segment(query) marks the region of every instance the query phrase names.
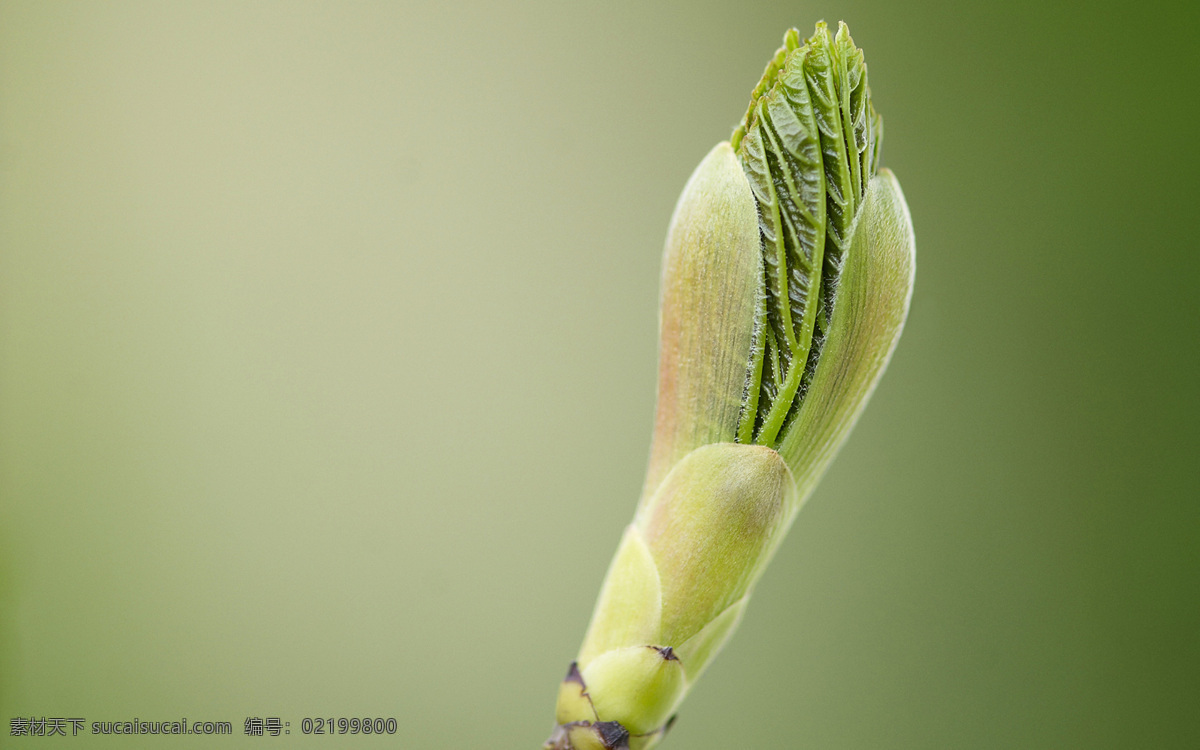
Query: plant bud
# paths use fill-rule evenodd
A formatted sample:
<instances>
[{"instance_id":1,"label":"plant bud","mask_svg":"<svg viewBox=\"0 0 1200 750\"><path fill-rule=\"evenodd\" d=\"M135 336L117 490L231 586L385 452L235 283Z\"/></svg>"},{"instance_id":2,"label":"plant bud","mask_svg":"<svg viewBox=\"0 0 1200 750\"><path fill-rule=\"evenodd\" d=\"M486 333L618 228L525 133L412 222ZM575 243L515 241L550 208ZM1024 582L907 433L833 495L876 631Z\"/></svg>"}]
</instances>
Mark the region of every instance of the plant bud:
<instances>
[{"instance_id":1,"label":"plant bud","mask_svg":"<svg viewBox=\"0 0 1200 750\"><path fill-rule=\"evenodd\" d=\"M864 60L843 23L834 37L822 22L804 44L791 29L754 90L747 114L729 142L717 144L689 179L672 217L663 259L658 399L649 468L638 509L610 566L579 654L560 687L555 728L546 750L646 750L661 741L689 688L738 626L755 584L803 503L848 434L887 363L907 315L913 282L914 239L907 207L894 175L877 167L883 126L871 103Z\"/></svg>"}]
</instances>

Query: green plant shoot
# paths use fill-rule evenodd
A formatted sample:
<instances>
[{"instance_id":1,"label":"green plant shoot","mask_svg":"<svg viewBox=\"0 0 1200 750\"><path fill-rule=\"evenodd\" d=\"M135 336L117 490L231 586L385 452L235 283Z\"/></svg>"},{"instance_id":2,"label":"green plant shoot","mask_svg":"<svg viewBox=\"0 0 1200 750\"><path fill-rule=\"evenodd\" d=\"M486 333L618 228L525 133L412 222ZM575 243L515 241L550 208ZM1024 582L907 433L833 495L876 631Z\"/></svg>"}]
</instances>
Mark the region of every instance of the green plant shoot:
<instances>
[{"instance_id":1,"label":"green plant shoot","mask_svg":"<svg viewBox=\"0 0 1200 750\"><path fill-rule=\"evenodd\" d=\"M610 565L582 646L559 689L555 727L545 750L647 750L663 739L688 691L739 624L755 584L805 501L840 447L880 378L902 329L912 292L915 256L911 219L897 180L879 165L883 123L872 105L864 59L843 23L833 36L822 22L806 42L792 28L752 92L748 111L729 141L715 146L689 178L671 219L663 260L657 412L648 473L640 502Z\"/></svg>"}]
</instances>

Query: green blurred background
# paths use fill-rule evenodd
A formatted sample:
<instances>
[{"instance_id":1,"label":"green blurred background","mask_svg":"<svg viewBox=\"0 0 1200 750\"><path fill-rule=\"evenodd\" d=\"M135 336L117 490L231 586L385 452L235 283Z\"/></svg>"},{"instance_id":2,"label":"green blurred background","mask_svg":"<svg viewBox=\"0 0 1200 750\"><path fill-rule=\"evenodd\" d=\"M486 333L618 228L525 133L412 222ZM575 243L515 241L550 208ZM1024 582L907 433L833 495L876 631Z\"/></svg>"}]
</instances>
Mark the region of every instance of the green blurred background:
<instances>
[{"instance_id":1,"label":"green blurred background","mask_svg":"<svg viewBox=\"0 0 1200 750\"><path fill-rule=\"evenodd\" d=\"M1192 748L1200 746L1200 324L1196 173L1200 18L1195 5L860 2L521 4L0 2L0 690L1 746L53 746L53 741L9 738L11 716L232 720L234 738L65 739L62 746L317 746L334 740L298 736L303 716L396 716L399 735L337 741L347 747L536 748L550 730L556 685L578 646L604 571L641 487L654 403L658 259L671 209L692 168L732 128L785 28L845 19L867 57L873 94L887 126L883 160L900 177L917 227L918 281L908 328L872 403L762 582L741 631L690 697L665 748ZM247 715L291 721L289 741L241 737Z\"/></svg>"}]
</instances>

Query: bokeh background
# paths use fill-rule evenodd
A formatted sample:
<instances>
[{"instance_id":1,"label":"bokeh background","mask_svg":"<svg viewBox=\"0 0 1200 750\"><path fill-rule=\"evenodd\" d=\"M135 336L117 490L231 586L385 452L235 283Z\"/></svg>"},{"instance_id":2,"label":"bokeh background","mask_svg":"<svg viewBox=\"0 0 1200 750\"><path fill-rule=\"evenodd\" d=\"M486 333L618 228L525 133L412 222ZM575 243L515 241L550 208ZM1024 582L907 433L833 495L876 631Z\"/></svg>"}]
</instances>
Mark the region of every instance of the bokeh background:
<instances>
[{"instance_id":1,"label":"bokeh background","mask_svg":"<svg viewBox=\"0 0 1200 750\"><path fill-rule=\"evenodd\" d=\"M65 747L328 746L298 733L303 716L395 716L399 734L338 741L343 747L534 748L549 732L556 686L579 643L603 574L641 486L654 402L658 261L670 211L692 168L732 128L785 28L845 19L867 56L875 102L887 122L883 158L903 182L918 237L917 287L907 331L872 403L762 582L741 631L690 697L666 746L678 748L1192 748L1200 746L1200 248L1196 231L1200 61L1196 4L862 2L693 3L0 2L0 714L4 747L56 743L8 736L12 716L231 720L233 738L66 738ZM248 715L289 720L288 740L241 736Z\"/></svg>"}]
</instances>

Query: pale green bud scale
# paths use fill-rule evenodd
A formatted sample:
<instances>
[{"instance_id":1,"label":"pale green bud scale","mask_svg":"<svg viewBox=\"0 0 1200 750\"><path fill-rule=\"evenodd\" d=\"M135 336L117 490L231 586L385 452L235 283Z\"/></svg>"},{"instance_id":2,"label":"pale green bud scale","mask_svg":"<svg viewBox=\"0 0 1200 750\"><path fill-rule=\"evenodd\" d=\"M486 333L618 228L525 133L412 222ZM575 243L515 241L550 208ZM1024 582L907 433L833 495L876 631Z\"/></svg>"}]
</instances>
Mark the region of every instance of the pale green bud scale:
<instances>
[{"instance_id":1,"label":"pale green bud scale","mask_svg":"<svg viewBox=\"0 0 1200 750\"><path fill-rule=\"evenodd\" d=\"M664 724L674 710L685 689L685 679L681 662L669 647L640 645L606 651L580 670L597 715L619 722L633 735L643 735L654 731Z\"/></svg>"},{"instance_id":2,"label":"pale green bud scale","mask_svg":"<svg viewBox=\"0 0 1200 750\"><path fill-rule=\"evenodd\" d=\"M827 346L798 416L779 448L782 454L789 457L799 486L811 489L841 445L867 401L898 340L911 299L915 267L913 254L914 240L911 218L898 182L886 168L870 180L865 203L842 276Z\"/></svg>"},{"instance_id":3,"label":"pale green bud scale","mask_svg":"<svg viewBox=\"0 0 1200 750\"><path fill-rule=\"evenodd\" d=\"M676 646L688 640L726 609L746 595L766 561L765 557L790 516L789 500L794 485L787 467L776 451L759 446L720 443L697 448L674 467L650 501L640 510L635 524L643 533L659 573L662 591L661 642Z\"/></svg>"},{"instance_id":4,"label":"pale green bud scale","mask_svg":"<svg viewBox=\"0 0 1200 750\"><path fill-rule=\"evenodd\" d=\"M696 447L716 442L731 442L736 440L757 314L761 269L755 202L738 161L728 143L720 143L706 156L688 181L674 211L664 251L661 295L658 400L654 435L644 497L653 492L674 463Z\"/></svg>"},{"instance_id":5,"label":"pale green bud scale","mask_svg":"<svg viewBox=\"0 0 1200 750\"><path fill-rule=\"evenodd\" d=\"M662 605L661 587L657 565L638 528L632 525L627 528L604 581L592 620L577 660L578 664L584 667L599 654L608 650L633 645L653 644L659 642Z\"/></svg>"}]
</instances>

